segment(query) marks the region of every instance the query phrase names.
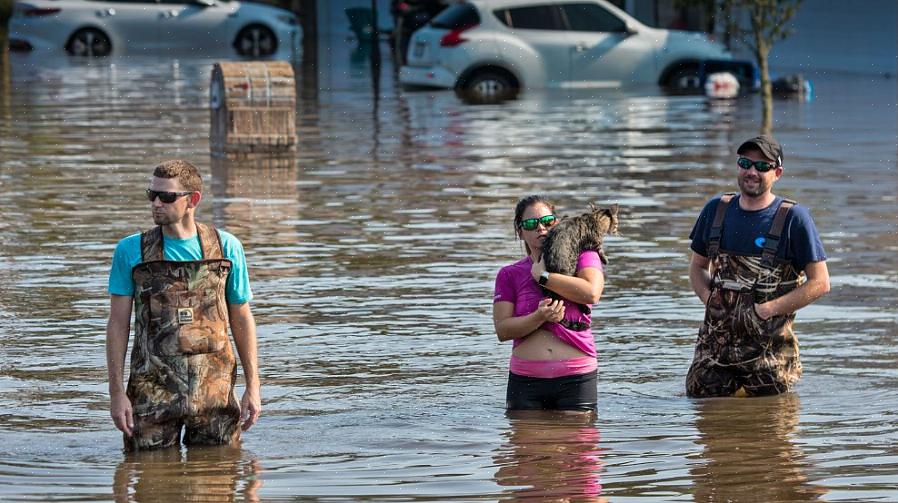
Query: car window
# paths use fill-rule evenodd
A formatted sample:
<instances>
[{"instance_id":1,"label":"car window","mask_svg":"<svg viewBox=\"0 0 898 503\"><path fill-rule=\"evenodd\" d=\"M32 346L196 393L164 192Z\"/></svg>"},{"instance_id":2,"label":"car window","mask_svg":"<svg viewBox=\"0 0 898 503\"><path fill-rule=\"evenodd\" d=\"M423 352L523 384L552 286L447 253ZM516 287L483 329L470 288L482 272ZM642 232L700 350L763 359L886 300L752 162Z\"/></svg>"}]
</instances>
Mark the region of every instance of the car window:
<instances>
[{"instance_id":1,"label":"car window","mask_svg":"<svg viewBox=\"0 0 898 503\"><path fill-rule=\"evenodd\" d=\"M480 18L476 7L470 4L457 4L446 9L436 16L430 23L432 27L436 28L452 30L476 25L480 23Z\"/></svg>"},{"instance_id":2,"label":"car window","mask_svg":"<svg viewBox=\"0 0 898 503\"><path fill-rule=\"evenodd\" d=\"M499 20L510 27L518 29L549 30L564 30L557 7L549 5L543 6L531 6L499 10L494 13Z\"/></svg>"},{"instance_id":3,"label":"car window","mask_svg":"<svg viewBox=\"0 0 898 503\"><path fill-rule=\"evenodd\" d=\"M627 30L625 22L615 15L598 5L591 3L573 3L561 5L570 30L575 31L598 32L623 32Z\"/></svg>"}]
</instances>

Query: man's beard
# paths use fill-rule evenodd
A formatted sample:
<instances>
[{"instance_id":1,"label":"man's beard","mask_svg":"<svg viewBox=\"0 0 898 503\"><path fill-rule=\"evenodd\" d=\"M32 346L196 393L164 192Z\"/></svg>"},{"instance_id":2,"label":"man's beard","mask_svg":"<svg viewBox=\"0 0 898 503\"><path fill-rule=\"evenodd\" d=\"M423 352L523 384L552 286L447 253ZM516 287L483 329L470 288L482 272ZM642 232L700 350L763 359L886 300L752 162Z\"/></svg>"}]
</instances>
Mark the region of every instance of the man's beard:
<instances>
[{"instance_id":1,"label":"man's beard","mask_svg":"<svg viewBox=\"0 0 898 503\"><path fill-rule=\"evenodd\" d=\"M749 187L747 181L744 177L738 177L738 184L742 193L750 197L759 197L770 189L770 185L766 184L764 178L760 177L757 178L757 182L756 188Z\"/></svg>"},{"instance_id":2,"label":"man's beard","mask_svg":"<svg viewBox=\"0 0 898 503\"><path fill-rule=\"evenodd\" d=\"M153 217L154 223L157 225L170 225L175 221L170 216L165 214L161 214L154 212Z\"/></svg>"}]
</instances>

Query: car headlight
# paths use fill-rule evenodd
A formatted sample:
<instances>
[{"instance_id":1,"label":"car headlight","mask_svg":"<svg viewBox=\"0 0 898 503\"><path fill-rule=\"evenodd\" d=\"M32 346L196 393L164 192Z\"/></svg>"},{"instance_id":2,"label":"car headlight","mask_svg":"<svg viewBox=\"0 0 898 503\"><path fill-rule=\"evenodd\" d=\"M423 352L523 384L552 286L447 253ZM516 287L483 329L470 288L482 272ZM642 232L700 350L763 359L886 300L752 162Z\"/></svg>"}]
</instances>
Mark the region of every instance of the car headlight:
<instances>
[{"instance_id":1,"label":"car headlight","mask_svg":"<svg viewBox=\"0 0 898 503\"><path fill-rule=\"evenodd\" d=\"M277 14L277 19L282 22L289 25L294 25L294 26L298 24L297 19L294 15L288 14Z\"/></svg>"}]
</instances>

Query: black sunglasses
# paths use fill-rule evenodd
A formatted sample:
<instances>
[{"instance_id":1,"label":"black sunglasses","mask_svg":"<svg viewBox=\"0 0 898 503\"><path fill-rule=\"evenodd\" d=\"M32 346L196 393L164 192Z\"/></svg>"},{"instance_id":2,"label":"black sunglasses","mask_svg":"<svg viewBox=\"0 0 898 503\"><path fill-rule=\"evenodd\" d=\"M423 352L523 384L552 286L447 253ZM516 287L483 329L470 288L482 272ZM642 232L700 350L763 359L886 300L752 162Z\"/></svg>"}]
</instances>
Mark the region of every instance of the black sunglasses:
<instances>
[{"instance_id":1,"label":"black sunglasses","mask_svg":"<svg viewBox=\"0 0 898 503\"><path fill-rule=\"evenodd\" d=\"M547 228L554 226L557 222L557 216L550 214L542 217L536 218L525 219L520 222L520 227L524 230L530 231L535 230L538 226L540 224Z\"/></svg>"},{"instance_id":2,"label":"black sunglasses","mask_svg":"<svg viewBox=\"0 0 898 503\"><path fill-rule=\"evenodd\" d=\"M149 189L146 189L146 193L147 197L150 202L154 202L157 197L159 198L161 202L168 204L175 202L178 198L187 195L191 194L195 191L181 192L173 192L157 191Z\"/></svg>"},{"instance_id":3,"label":"black sunglasses","mask_svg":"<svg viewBox=\"0 0 898 503\"><path fill-rule=\"evenodd\" d=\"M757 171L763 173L771 170L777 168L777 164L764 161L753 161L745 157L740 157L737 159L737 163L740 168L747 170L754 166Z\"/></svg>"}]
</instances>

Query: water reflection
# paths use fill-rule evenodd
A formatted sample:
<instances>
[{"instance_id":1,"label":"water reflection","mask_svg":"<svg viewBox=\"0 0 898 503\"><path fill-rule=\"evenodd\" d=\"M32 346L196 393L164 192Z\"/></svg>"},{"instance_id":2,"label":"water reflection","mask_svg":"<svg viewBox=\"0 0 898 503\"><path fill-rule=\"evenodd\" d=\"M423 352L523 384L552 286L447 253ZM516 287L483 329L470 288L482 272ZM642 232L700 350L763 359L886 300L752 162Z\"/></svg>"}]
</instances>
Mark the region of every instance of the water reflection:
<instances>
[{"instance_id":1,"label":"water reflection","mask_svg":"<svg viewBox=\"0 0 898 503\"><path fill-rule=\"evenodd\" d=\"M506 442L494 453L493 460L498 469L495 474L496 484L507 488L508 497L502 501L535 501L558 502L578 501L598 503L608 501L601 495L600 470L602 465L599 445L600 435L593 418L548 411L515 411L509 413L510 427L502 434Z\"/></svg>"},{"instance_id":2,"label":"water reflection","mask_svg":"<svg viewBox=\"0 0 898 503\"><path fill-rule=\"evenodd\" d=\"M800 446L794 441L796 427L799 422L800 402L797 394L789 393L780 396L745 399L722 398L696 401L696 427L700 434L698 442L703 448L699 457L704 463L695 465L690 471L695 482L695 501L760 502L787 501L791 502L818 501L827 493L827 489L810 481L808 474L813 468Z\"/></svg>"},{"instance_id":3,"label":"water reflection","mask_svg":"<svg viewBox=\"0 0 898 503\"><path fill-rule=\"evenodd\" d=\"M172 449L128 453L123 461L119 463L115 471L113 487L114 498L117 503L149 501L221 502L238 501L259 502L257 491L262 486L260 462L253 456L244 452L238 447L192 447L188 450Z\"/></svg>"},{"instance_id":4,"label":"water reflection","mask_svg":"<svg viewBox=\"0 0 898 503\"><path fill-rule=\"evenodd\" d=\"M211 157L211 187L214 198L212 205L213 220L217 222L226 222L229 230L240 237L264 222L268 235L267 244L288 244L293 240L291 222L298 218L297 207L299 197L297 185L298 170L295 157L277 157L233 160Z\"/></svg>"}]
</instances>

